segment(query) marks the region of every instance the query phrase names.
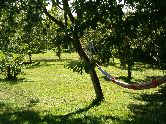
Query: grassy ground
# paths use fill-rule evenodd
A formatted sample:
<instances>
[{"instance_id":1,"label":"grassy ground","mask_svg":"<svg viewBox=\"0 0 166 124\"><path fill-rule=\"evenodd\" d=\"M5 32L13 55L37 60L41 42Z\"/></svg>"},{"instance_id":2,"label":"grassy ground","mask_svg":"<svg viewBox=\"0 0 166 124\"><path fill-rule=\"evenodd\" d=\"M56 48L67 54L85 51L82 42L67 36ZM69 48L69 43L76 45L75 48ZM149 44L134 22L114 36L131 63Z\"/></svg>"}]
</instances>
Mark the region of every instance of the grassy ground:
<instances>
[{"instance_id":1,"label":"grassy ground","mask_svg":"<svg viewBox=\"0 0 166 124\"><path fill-rule=\"evenodd\" d=\"M89 75L85 74L81 75L64 68L64 64L66 64L68 60L78 59L78 54L73 54L63 53L61 62L60 62L53 52L48 52L43 54L33 55L33 59L41 62L27 67L23 69L25 75L20 75L18 81L9 81L2 79L0 81L0 124L103 124L126 124L131 123L142 124L144 123L149 124L158 123L162 124L166 123L166 118L165 120L166 112L164 111L166 108L166 102L165 91L161 88L152 89L140 91L137 91L125 89L105 80L101 73L97 70L105 98L105 100L99 104L95 104L94 100L95 96L94 91ZM158 76L163 75L162 71L148 68L148 66L136 65L142 68L135 67L133 71L133 77L132 81L136 82L145 80L147 77L154 76ZM125 80L124 76L127 76L127 72L125 69L121 69L117 63L115 66L102 67L106 70L121 80Z\"/></svg>"}]
</instances>

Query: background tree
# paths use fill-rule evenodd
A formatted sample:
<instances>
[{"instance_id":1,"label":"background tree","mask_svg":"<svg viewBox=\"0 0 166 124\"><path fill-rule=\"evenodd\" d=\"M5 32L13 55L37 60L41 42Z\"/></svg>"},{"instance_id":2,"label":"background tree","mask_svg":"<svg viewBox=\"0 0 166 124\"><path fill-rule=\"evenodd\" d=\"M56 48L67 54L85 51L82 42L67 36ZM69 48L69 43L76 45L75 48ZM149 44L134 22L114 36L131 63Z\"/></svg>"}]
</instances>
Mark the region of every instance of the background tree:
<instances>
[{"instance_id":1,"label":"background tree","mask_svg":"<svg viewBox=\"0 0 166 124\"><path fill-rule=\"evenodd\" d=\"M135 12L131 15L133 16L132 19L133 20L138 23L137 28L138 33L137 34L137 44L138 42L139 46L142 46L142 50L149 54L150 58L151 61L150 61L153 66L156 65L161 68L165 68L165 60L163 59L163 55L165 55L165 53L163 49L165 48L165 42L163 39L165 36L165 28L164 28L166 24L165 22L166 18L165 9L166 11L166 2L163 0L160 1L154 0L147 1L149 0L142 1L138 0L137 1L131 0L130 1L126 1L126 5L127 4L135 9ZM146 60L148 59L144 58L145 61L148 61ZM162 43L162 47L161 45Z\"/></svg>"},{"instance_id":2,"label":"background tree","mask_svg":"<svg viewBox=\"0 0 166 124\"><path fill-rule=\"evenodd\" d=\"M3 73L5 74L7 79L16 79L17 75L21 73L21 67L20 63L23 59L23 57L20 53L20 47L21 41L20 43L20 38L19 34L21 29L19 28L19 24L20 24L18 20L20 19L19 14L19 9L16 4L14 4L11 6L6 6L6 4L10 4L10 2L3 3L2 1L1 11L0 16L1 16L0 21L0 49L2 53L2 57L0 61L0 65L1 73Z\"/></svg>"}]
</instances>

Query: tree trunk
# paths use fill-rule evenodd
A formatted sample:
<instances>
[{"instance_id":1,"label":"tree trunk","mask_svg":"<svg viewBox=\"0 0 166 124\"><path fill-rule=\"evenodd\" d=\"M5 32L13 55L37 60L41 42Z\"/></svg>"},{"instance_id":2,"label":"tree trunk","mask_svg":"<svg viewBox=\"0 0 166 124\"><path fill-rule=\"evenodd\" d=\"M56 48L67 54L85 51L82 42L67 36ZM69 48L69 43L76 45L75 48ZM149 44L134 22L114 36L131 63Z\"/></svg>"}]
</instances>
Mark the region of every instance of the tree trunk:
<instances>
[{"instance_id":1,"label":"tree trunk","mask_svg":"<svg viewBox=\"0 0 166 124\"><path fill-rule=\"evenodd\" d=\"M129 61L128 66L128 77L126 78L131 79L132 78L131 75L131 69L132 67Z\"/></svg>"},{"instance_id":2,"label":"tree trunk","mask_svg":"<svg viewBox=\"0 0 166 124\"><path fill-rule=\"evenodd\" d=\"M7 72L7 79L12 79L11 68L9 64L6 68Z\"/></svg>"},{"instance_id":3,"label":"tree trunk","mask_svg":"<svg viewBox=\"0 0 166 124\"><path fill-rule=\"evenodd\" d=\"M80 40L78 36L78 32L80 31L77 30L77 26L76 29L75 28L73 32L72 30L73 36L73 45L81 58L81 60L82 58L84 62L91 65L90 74L91 78L95 91L96 95L96 99L99 100L105 99L104 98L101 87L99 81L99 80L94 67L93 68L93 64L89 61L91 60L89 59L84 51L80 42ZM71 24L75 24L75 19L71 12L69 5L67 0L63 0L62 3L63 1L63 6L65 6L65 11L69 17L71 21ZM63 23L52 16L47 12L47 9L45 9L44 12L48 18L55 22L58 26L62 28L62 27L66 27L65 26Z\"/></svg>"},{"instance_id":4,"label":"tree trunk","mask_svg":"<svg viewBox=\"0 0 166 124\"><path fill-rule=\"evenodd\" d=\"M73 38L75 39L74 43L73 44L76 49L76 50L81 58L81 60L82 58L85 63L86 61L86 63L91 65L90 74L91 79L92 81L96 96L96 99L101 101L103 98L104 100L104 98L100 84L98 77L96 73L95 68L91 62L90 61L90 60L87 56L83 49L79 39L78 37Z\"/></svg>"},{"instance_id":5,"label":"tree trunk","mask_svg":"<svg viewBox=\"0 0 166 124\"><path fill-rule=\"evenodd\" d=\"M29 63L32 64L32 56L31 52L28 52L29 59Z\"/></svg>"},{"instance_id":6,"label":"tree trunk","mask_svg":"<svg viewBox=\"0 0 166 124\"><path fill-rule=\"evenodd\" d=\"M131 74L133 62L131 51L131 45L129 41L128 37L125 37L125 39L127 43L126 46L127 44L127 51L126 49L127 53L127 62L128 68L127 66L128 72L128 79L130 80L132 78Z\"/></svg>"},{"instance_id":7,"label":"tree trunk","mask_svg":"<svg viewBox=\"0 0 166 124\"><path fill-rule=\"evenodd\" d=\"M100 100L104 99L104 98L100 84L98 77L94 68L90 70L90 75L93 85L95 91L96 97L96 99Z\"/></svg>"},{"instance_id":8,"label":"tree trunk","mask_svg":"<svg viewBox=\"0 0 166 124\"><path fill-rule=\"evenodd\" d=\"M57 48L56 54L58 57L60 62L61 58L61 48L59 44Z\"/></svg>"}]
</instances>

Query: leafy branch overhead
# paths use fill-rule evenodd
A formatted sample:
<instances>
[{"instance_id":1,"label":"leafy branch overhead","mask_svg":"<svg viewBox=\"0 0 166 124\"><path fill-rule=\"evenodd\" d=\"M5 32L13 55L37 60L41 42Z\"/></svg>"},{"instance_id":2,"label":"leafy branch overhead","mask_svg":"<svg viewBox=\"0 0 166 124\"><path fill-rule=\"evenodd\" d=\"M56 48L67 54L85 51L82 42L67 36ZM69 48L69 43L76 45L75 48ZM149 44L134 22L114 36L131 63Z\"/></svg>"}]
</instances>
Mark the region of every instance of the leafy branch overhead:
<instances>
[{"instance_id":1,"label":"leafy branch overhead","mask_svg":"<svg viewBox=\"0 0 166 124\"><path fill-rule=\"evenodd\" d=\"M76 72L80 74L83 74L83 71L86 71L84 72L89 73L89 70L92 68L91 65L86 64L84 61L80 60L74 60L76 61L72 61L66 64L65 67L69 69L73 70L73 72Z\"/></svg>"}]
</instances>

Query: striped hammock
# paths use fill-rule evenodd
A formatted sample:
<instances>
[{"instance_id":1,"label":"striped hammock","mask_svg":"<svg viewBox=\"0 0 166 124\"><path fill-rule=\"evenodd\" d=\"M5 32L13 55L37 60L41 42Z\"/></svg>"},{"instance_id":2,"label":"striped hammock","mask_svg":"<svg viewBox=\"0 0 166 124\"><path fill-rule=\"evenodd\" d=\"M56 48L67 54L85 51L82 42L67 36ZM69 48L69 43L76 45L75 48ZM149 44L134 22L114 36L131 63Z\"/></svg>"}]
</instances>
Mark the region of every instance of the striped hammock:
<instances>
[{"instance_id":1,"label":"striped hammock","mask_svg":"<svg viewBox=\"0 0 166 124\"><path fill-rule=\"evenodd\" d=\"M163 76L159 78L153 79L149 81L140 83L141 84L131 84L120 81L116 79L107 72L100 67L102 66L100 66L97 64L96 64L101 73L105 75L108 79L109 80L118 85L124 88L126 88L136 90L142 90L146 89L155 88L160 85L164 83L166 83L166 75Z\"/></svg>"}]
</instances>

